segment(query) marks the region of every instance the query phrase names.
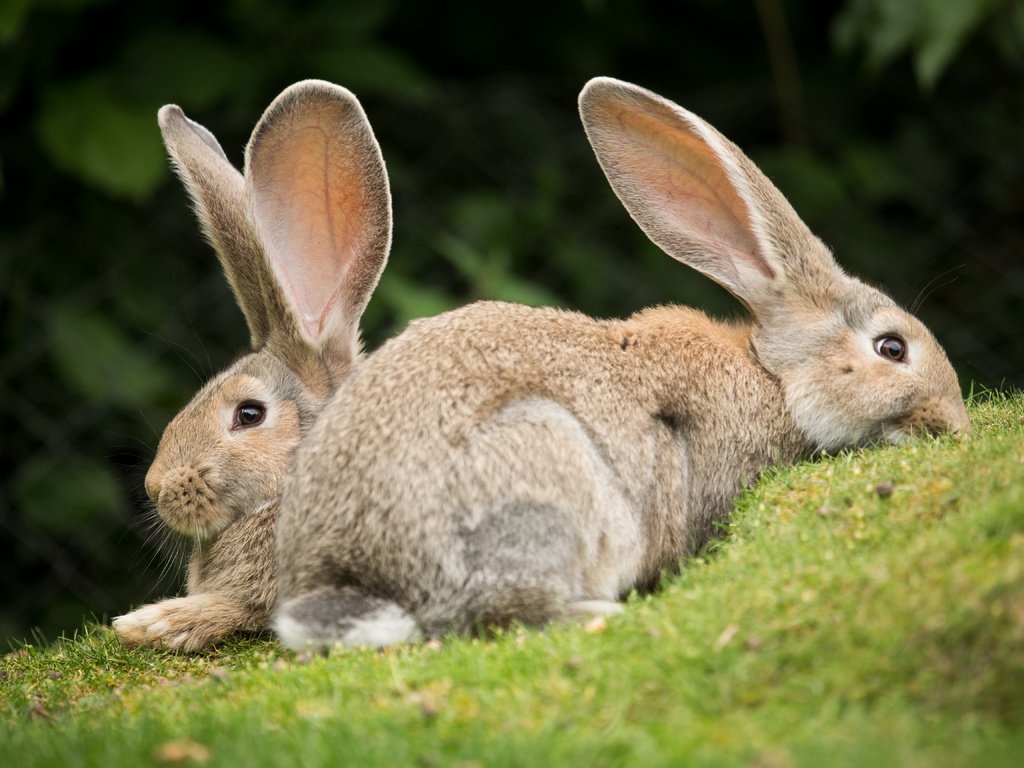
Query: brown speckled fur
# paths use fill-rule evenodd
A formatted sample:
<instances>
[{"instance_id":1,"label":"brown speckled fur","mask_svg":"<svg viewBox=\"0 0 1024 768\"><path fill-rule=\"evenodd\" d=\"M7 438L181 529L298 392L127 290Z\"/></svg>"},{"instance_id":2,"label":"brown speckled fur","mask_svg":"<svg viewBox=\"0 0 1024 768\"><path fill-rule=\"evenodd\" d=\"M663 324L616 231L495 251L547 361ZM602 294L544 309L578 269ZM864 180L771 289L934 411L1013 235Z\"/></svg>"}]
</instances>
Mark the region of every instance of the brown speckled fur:
<instances>
[{"instance_id":1,"label":"brown speckled fur","mask_svg":"<svg viewBox=\"0 0 1024 768\"><path fill-rule=\"evenodd\" d=\"M716 323L695 310L671 306L646 310L625 321L597 321L572 312L481 302L413 326L372 355L327 407L300 453L296 469L287 482L279 549L284 595L295 595L337 579L399 602L429 633L474 627L483 617L498 619L497 602L512 611L504 620L540 621L572 599L613 599L634 585L654 585L659 575L705 543L737 492L765 466L791 460L809 445L790 419L778 381L753 359L747 329ZM508 560L509 574L490 574L499 546L466 556L465 538L493 513L516 539L517 516L501 510L519 500L549 506L562 521L559 527L594 552L579 559L580 585L539 610L535 589L528 604L510 600L508 591L531 587L529 570L544 560L546 540L534 541L528 526L520 538L531 545ZM563 413L545 413L540 404L557 404ZM630 563L626 579L616 575ZM431 349L429 359L415 350Z\"/></svg>"},{"instance_id":2,"label":"brown speckled fur","mask_svg":"<svg viewBox=\"0 0 1024 768\"><path fill-rule=\"evenodd\" d=\"M724 324L686 307L657 307L623 320L598 320L567 311L485 302L414 323L361 365L323 409L285 484L278 527L279 600L274 627L290 647L389 642L513 620L539 624L578 608L601 610L633 587L645 588L705 543L741 488L767 466L792 461L802 453L880 440L903 441L915 425L933 432L968 429L956 377L942 350L925 328L883 294L844 274L775 188L739 150L698 117L638 87L601 77L587 85L579 101L585 128L613 188L638 223L668 254L722 283L753 311L750 323ZM873 348L878 337L901 334L910 352L905 361L886 360Z\"/></svg>"},{"instance_id":3,"label":"brown speckled fur","mask_svg":"<svg viewBox=\"0 0 1024 768\"><path fill-rule=\"evenodd\" d=\"M264 629L276 595L274 549L277 502L297 445L309 431L323 403L348 372L360 354L358 322L386 261L391 236L390 197L383 161L369 125L355 97L343 88L319 81L304 81L285 90L268 108L254 130L245 155L245 176L233 168L212 134L171 104L160 110L159 122L169 153L194 202L203 231L213 245L250 330L252 350L206 384L165 429L145 486L164 524L196 539L186 581L187 595L144 606L114 620L113 627L124 643L195 651L236 632ZM237 407L252 402L264 405L266 416L260 424L243 429L234 420Z\"/></svg>"}]
</instances>

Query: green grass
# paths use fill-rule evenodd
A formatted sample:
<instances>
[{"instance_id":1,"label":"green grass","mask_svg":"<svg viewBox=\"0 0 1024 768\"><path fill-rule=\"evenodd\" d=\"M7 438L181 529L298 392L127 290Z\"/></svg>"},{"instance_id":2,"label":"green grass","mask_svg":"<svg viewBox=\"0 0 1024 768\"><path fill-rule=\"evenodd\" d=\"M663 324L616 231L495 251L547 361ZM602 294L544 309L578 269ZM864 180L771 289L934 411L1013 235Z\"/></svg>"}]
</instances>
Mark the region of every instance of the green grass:
<instances>
[{"instance_id":1,"label":"green grass","mask_svg":"<svg viewBox=\"0 0 1024 768\"><path fill-rule=\"evenodd\" d=\"M223 765L655 765L848 766L1019 765L1024 751L1024 397L988 396L970 406L975 426L969 440L924 441L908 447L863 450L774 472L743 498L728 536L709 557L694 562L653 596L638 598L605 626L558 626L542 632L513 630L490 642L460 639L384 652L364 651L308 660L281 652L270 639L240 640L198 657L125 650L101 627L46 647L27 647L5 657L0 668L0 756L16 756L15 766L198 764Z\"/></svg>"}]
</instances>

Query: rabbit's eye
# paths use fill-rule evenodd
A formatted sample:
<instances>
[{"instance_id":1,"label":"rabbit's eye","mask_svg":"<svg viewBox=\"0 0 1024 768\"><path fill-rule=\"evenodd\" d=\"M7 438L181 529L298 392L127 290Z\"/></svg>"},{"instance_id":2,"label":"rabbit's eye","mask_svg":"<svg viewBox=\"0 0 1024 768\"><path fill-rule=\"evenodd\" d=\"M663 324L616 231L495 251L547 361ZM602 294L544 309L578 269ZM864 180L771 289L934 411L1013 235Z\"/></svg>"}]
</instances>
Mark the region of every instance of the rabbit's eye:
<instances>
[{"instance_id":1,"label":"rabbit's eye","mask_svg":"<svg viewBox=\"0 0 1024 768\"><path fill-rule=\"evenodd\" d=\"M253 402L244 402L237 407L234 413L232 429L242 429L255 426L263 422L266 414L266 409L261 403Z\"/></svg>"},{"instance_id":2,"label":"rabbit's eye","mask_svg":"<svg viewBox=\"0 0 1024 768\"><path fill-rule=\"evenodd\" d=\"M874 340L874 345L876 353L885 358L897 362L901 362L905 361L907 352L907 346L905 341L899 335L885 335Z\"/></svg>"}]
</instances>

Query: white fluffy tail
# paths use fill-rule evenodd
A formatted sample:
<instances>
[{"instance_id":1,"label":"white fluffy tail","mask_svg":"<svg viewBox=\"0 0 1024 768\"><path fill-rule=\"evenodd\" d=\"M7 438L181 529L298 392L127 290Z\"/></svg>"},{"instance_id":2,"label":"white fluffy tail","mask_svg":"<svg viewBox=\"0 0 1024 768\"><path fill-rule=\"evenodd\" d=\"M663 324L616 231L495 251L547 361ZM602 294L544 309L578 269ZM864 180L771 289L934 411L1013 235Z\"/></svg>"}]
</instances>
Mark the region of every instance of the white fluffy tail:
<instances>
[{"instance_id":1,"label":"white fluffy tail","mask_svg":"<svg viewBox=\"0 0 1024 768\"><path fill-rule=\"evenodd\" d=\"M381 647L420 639L422 634L414 617L394 602L366 595L351 587L326 587L286 600L278 609L272 626L282 645L297 651L322 650L336 646L355 647Z\"/></svg>"}]
</instances>

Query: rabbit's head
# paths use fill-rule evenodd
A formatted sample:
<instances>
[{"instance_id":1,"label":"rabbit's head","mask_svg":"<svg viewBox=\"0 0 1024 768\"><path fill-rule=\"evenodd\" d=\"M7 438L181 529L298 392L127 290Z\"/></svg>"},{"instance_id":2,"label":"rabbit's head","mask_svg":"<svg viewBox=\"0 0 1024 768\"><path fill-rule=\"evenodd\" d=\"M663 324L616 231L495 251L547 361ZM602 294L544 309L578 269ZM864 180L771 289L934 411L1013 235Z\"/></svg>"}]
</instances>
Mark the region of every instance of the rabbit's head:
<instances>
[{"instance_id":1,"label":"rabbit's head","mask_svg":"<svg viewBox=\"0 0 1024 768\"><path fill-rule=\"evenodd\" d=\"M386 172L380 151L364 112L353 95L339 86L313 80L297 83L280 94L261 117L246 148L244 176L233 167L212 134L171 104L159 110L159 123L168 152L195 205L203 231L213 245L249 328L251 350L206 384L166 428L144 485L164 522L174 530L202 539L214 537L240 516L278 497L293 453L325 401L360 355L359 320L386 262L391 236L391 205Z\"/></svg>"},{"instance_id":2,"label":"rabbit's head","mask_svg":"<svg viewBox=\"0 0 1024 768\"><path fill-rule=\"evenodd\" d=\"M881 292L842 272L826 247L799 218L786 199L734 144L697 116L645 89L607 77L590 81L580 94L580 109L587 135L616 194L643 230L663 250L718 282L748 307L753 316L752 344L758 361L781 381L788 407L801 431L819 448L832 449L880 439L896 443L915 433L966 432L969 422L955 373L940 345L924 325Z\"/></svg>"}]
</instances>

